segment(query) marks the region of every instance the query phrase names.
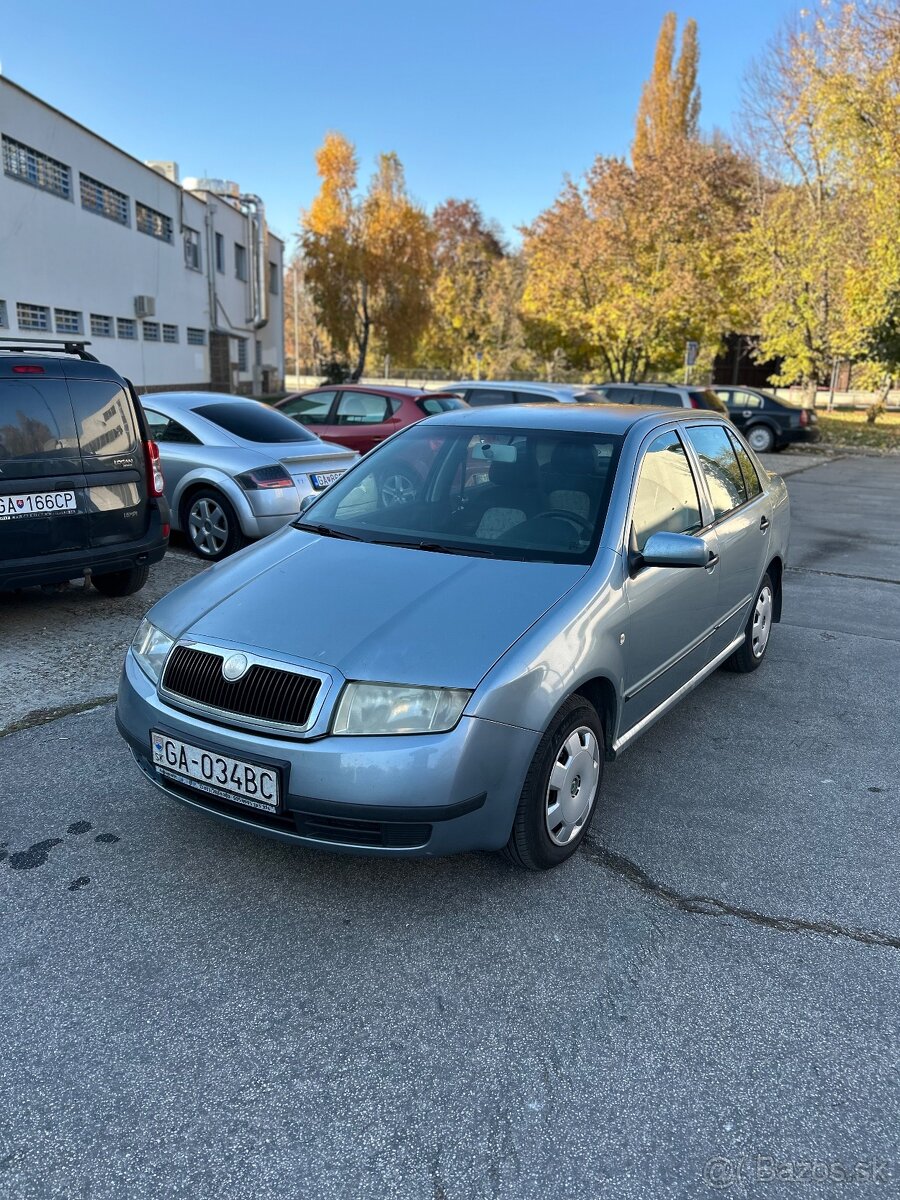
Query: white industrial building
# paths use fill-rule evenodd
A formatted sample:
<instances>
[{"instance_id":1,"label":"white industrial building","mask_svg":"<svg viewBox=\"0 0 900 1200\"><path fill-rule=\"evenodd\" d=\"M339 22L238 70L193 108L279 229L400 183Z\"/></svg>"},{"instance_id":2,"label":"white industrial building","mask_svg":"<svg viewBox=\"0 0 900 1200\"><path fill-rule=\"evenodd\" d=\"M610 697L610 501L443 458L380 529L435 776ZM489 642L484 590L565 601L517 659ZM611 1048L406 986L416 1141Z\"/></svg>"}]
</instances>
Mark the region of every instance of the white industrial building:
<instances>
[{"instance_id":1,"label":"white industrial building","mask_svg":"<svg viewBox=\"0 0 900 1200\"><path fill-rule=\"evenodd\" d=\"M263 202L227 181L187 178L181 186L175 163L144 164L5 78L0 77L0 137L3 141L0 180L0 336L30 338L67 336L89 339L92 352L133 381L137 389L206 388L262 394L279 389L284 377L282 286L283 242L267 230Z\"/></svg>"}]
</instances>

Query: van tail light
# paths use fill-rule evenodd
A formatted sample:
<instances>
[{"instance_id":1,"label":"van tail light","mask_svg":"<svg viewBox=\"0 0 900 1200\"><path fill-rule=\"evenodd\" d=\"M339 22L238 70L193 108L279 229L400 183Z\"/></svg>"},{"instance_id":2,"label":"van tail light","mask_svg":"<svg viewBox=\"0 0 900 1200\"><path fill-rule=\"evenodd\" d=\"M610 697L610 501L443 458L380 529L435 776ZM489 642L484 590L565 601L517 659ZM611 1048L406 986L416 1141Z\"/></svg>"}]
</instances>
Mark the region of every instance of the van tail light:
<instances>
[{"instance_id":1,"label":"van tail light","mask_svg":"<svg viewBox=\"0 0 900 1200\"><path fill-rule=\"evenodd\" d=\"M809 423L809 412L805 409L801 409L800 414L799 422L801 427L806 427Z\"/></svg>"},{"instance_id":2,"label":"van tail light","mask_svg":"<svg viewBox=\"0 0 900 1200\"><path fill-rule=\"evenodd\" d=\"M162 497L164 493L164 479L160 459L158 447L154 441L149 440L145 442L145 456L149 493L150 497Z\"/></svg>"}]
</instances>

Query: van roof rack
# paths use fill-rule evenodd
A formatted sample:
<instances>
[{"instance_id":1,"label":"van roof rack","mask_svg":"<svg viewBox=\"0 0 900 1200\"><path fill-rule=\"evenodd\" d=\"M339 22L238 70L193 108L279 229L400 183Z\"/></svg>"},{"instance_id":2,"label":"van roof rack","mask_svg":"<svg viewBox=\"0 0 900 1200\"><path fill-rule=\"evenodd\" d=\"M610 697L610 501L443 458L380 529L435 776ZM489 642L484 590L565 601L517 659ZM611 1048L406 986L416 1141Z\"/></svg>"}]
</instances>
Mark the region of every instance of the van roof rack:
<instances>
[{"instance_id":1,"label":"van roof rack","mask_svg":"<svg viewBox=\"0 0 900 1200\"><path fill-rule=\"evenodd\" d=\"M0 343L11 343L0 345L0 351L25 353L36 352L41 353L60 352L71 355L86 361L100 362L95 356L84 348L92 343L88 341L79 341L68 339L23 339L7 337L0 337Z\"/></svg>"}]
</instances>

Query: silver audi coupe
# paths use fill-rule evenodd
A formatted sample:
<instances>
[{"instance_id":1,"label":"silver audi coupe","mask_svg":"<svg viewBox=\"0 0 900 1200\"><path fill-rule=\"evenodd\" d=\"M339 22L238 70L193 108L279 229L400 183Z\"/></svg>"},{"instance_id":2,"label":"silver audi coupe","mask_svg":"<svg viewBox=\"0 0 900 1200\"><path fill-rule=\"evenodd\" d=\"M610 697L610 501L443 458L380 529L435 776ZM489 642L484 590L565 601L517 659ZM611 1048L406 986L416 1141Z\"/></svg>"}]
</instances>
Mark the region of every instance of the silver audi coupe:
<instances>
[{"instance_id":1,"label":"silver audi coupe","mask_svg":"<svg viewBox=\"0 0 900 1200\"><path fill-rule=\"evenodd\" d=\"M127 653L118 695L117 723L147 779L184 804L248 830L310 846L375 855L433 855L478 849L501 850L519 867L547 870L570 857L586 834L601 793L604 762L612 759L720 665L745 673L759 668L780 613L790 508L784 483L764 468L732 425L712 412L633 407L546 405L452 411L408 427L375 449L306 506L292 524L179 587L150 609ZM388 503L378 479L400 468L419 482L403 503Z\"/></svg>"}]
</instances>

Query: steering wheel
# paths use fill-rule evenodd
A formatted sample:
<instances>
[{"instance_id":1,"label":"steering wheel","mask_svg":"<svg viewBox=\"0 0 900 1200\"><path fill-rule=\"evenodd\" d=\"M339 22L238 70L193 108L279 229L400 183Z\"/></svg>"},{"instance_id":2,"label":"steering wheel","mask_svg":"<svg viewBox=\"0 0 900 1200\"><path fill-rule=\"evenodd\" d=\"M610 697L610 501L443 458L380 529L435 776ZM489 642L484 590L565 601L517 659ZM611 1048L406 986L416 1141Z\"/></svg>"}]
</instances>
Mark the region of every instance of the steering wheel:
<instances>
[{"instance_id":1,"label":"steering wheel","mask_svg":"<svg viewBox=\"0 0 900 1200\"><path fill-rule=\"evenodd\" d=\"M569 510L544 510L530 519L537 520L543 518L552 518L567 521L575 525L582 532L589 535L593 532L594 526L592 522L576 513Z\"/></svg>"}]
</instances>

